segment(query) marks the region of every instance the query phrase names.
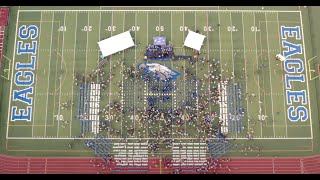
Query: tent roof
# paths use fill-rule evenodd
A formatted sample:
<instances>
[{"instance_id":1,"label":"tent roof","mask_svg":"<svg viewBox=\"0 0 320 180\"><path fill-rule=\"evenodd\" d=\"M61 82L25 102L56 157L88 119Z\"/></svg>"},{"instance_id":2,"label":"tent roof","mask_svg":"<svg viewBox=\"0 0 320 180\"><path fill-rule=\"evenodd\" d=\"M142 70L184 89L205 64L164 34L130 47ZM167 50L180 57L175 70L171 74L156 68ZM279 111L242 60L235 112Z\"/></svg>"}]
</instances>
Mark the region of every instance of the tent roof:
<instances>
[{"instance_id":1,"label":"tent roof","mask_svg":"<svg viewBox=\"0 0 320 180\"><path fill-rule=\"evenodd\" d=\"M122 33L111 37L98 42L99 47L103 57L105 57L118 52L126 49L131 47L135 45L129 31L127 31Z\"/></svg>"},{"instance_id":2,"label":"tent roof","mask_svg":"<svg viewBox=\"0 0 320 180\"><path fill-rule=\"evenodd\" d=\"M186 46L190 48L195 49L199 51L200 51L201 47L206 36L200 34L192 31L191 30L187 30L189 31L184 43L184 46Z\"/></svg>"}]
</instances>

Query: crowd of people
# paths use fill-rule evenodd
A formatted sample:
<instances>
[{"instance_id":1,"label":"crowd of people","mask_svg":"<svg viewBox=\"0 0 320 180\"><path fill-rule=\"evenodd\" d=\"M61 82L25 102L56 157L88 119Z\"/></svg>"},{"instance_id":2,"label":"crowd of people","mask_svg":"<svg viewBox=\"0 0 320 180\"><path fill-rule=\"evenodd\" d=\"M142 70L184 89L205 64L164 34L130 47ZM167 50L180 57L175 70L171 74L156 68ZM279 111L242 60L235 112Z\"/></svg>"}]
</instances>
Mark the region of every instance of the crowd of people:
<instances>
[{"instance_id":1,"label":"crowd of people","mask_svg":"<svg viewBox=\"0 0 320 180\"><path fill-rule=\"evenodd\" d=\"M74 75L75 84L97 82L102 86L101 100L106 91L112 85L119 87L117 92L111 93L118 93L120 97L124 90L122 79L114 83L115 74L119 70L114 70L120 67L119 74L123 76L123 80L134 83L143 91L142 85L145 83L149 84L147 87L149 92L155 93L155 97L150 97L144 94L143 97L137 97L136 100L147 102L145 108L137 107L136 106L124 108L119 101L111 101L105 105L99 113L101 120L110 123L101 123L101 130L109 132L112 137L120 137L124 135L122 131L112 125L112 122L123 122L122 127L129 136L140 138L150 138L155 139L153 143L150 143L148 148L153 155L160 151L160 144L164 144L164 148L172 148L173 142L183 142L180 137L190 137L191 134L196 136L202 142L206 142L208 138L224 137L219 130L219 124L212 123L218 116L217 109L210 111L210 107L218 106L219 102L220 89L218 89L218 84L222 81L229 81L235 78L233 71L230 78L222 78L222 72L230 73L228 69L221 69L220 60L216 59L209 59L198 54L197 59L186 66L177 66L171 67L183 72L183 76L175 81L175 83L161 82L169 85L160 86L153 82L155 78L136 67L136 64L128 65L119 60L112 64L111 71L106 71L108 63L103 64L95 69L88 75L76 73ZM201 167L196 169L196 171L206 171L220 167L219 163L213 161L205 164ZM160 108L157 105L167 101L172 103L177 100L172 96L179 96L177 105L169 108ZM125 123L133 112L135 116L131 119L140 125L136 126L132 123ZM189 91L190 87L185 87L186 82L195 85L195 89ZM195 132L190 132L185 128L191 129ZM205 73L196 73L197 70ZM157 93L162 96L156 97ZM149 128L151 127L159 127L157 128ZM187 93L186 88L189 88ZM132 95L136 94L132 92Z\"/></svg>"}]
</instances>

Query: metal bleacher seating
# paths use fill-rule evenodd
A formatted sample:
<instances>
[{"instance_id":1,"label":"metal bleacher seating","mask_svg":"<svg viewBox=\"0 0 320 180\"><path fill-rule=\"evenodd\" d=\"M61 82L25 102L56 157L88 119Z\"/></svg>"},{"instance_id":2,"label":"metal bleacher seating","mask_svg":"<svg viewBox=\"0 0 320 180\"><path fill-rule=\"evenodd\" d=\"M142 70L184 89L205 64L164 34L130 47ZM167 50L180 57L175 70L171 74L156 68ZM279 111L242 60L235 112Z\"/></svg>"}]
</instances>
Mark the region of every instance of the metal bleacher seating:
<instances>
[{"instance_id":1,"label":"metal bleacher seating","mask_svg":"<svg viewBox=\"0 0 320 180\"><path fill-rule=\"evenodd\" d=\"M3 46L4 41L4 37L5 29L8 24L9 10L9 8L3 7L5 8L0 8L0 67L2 63Z\"/></svg>"},{"instance_id":2,"label":"metal bleacher seating","mask_svg":"<svg viewBox=\"0 0 320 180\"><path fill-rule=\"evenodd\" d=\"M242 111L241 92L241 85L237 83L233 84L229 83L227 86L228 104L228 124L229 124L228 128L229 132L238 132L238 133L242 132L242 118L243 116Z\"/></svg>"}]
</instances>

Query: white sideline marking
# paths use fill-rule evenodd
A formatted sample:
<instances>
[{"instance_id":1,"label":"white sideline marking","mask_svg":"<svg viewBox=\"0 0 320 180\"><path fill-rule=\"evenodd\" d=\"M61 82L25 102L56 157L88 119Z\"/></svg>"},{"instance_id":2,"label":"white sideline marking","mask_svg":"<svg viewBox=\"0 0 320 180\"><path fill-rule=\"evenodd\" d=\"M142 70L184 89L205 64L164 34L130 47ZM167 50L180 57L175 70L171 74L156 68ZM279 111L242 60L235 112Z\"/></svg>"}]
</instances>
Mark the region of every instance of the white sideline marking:
<instances>
[{"instance_id":1,"label":"white sideline marking","mask_svg":"<svg viewBox=\"0 0 320 180\"><path fill-rule=\"evenodd\" d=\"M46 137L47 138L39 137L10 137L7 139L24 140L32 140L30 139L37 140L64 140L81 139L95 139L95 137L81 138L76 137L60 138L53 138L55 137L50 138ZM296 138L255 138L253 139L260 140L300 140L313 139L310 137L304 137L300 138L298 137ZM195 140L199 140L199 138L160 138L163 139L167 139L184 140L191 140L189 139ZM127 139L131 139L136 140L140 139L149 140L155 140L159 138L125 138ZM247 140L247 138L234 138L230 137L225 139L234 139L243 140ZM119 140L123 140L123 138L105 138L108 139ZM205 138L208 139L216 139L214 138Z\"/></svg>"},{"instance_id":2,"label":"white sideline marking","mask_svg":"<svg viewBox=\"0 0 320 180\"><path fill-rule=\"evenodd\" d=\"M273 132L275 138L275 124L274 126L275 121L274 117L273 104L273 99L271 95L271 106L272 112ZM270 84L270 88L271 86L270 91L272 95L272 88L273 90L271 79L272 75L271 77L270 57L270 53L268 51L268 56L269 68L269 72L270 80L269 78ZM269 50L269 39L268 41L269 36L268 33L269 35L268 29L267 16L265 12L266 23L267 35L267 46Z\"/></svg>"},{"instance_id":3,"label":"white sideline marking","mask_svg":"<svg viewBox=\"0 0 320 180\"><path fill-rule=\"evenodd\" d=\"M47 122L48 106L48 102L49 92L48 94L50 83L50 75L51 67L50 62L51 64L52 50L51 52L52 46L53 28L54 14L56 13L53 13L52 18L51 33L50 51L49 58L48 79L47 84L47 91L46 106L45 120L44 135L45 136L46 136Z\"/></svg>"},{"instance_id":4,"label":"white sideline marking","mask_svg":"<svg viewBox=\"0 0 320 180\"><path fill-rule=\"evenodd\" d=\"M8 112L8 116L6 132L6 139L8 139L9 126L10 122L11 112L11 101L12 93L13 77L12 79L14 70L15 57L16 47L17 41L16 43L17 39L17 36L19 20L19 10L18 12L16 22L16 26L15 39L14 43L13 58L12 64L11 77L10 93L9 98L9 104L8 108L9 108Z\"/></svg>"},{"instance_id":5,"label":"white sideline marking","mask_svg":"<svg viewBox=\"0 0 320 180\"><path fill-rule=\"evenodd\" d=\"M9 116L8 116L8 124L7 124L7 136L6 136L7 138L10 139L10 138L8 138L8 126L9 126ZM18 23L18 19L20 19L18 17L19 16L19 12L18 12L18 16L17 16L17 23ZM255 139L267 139L267 138L255 138ZM10 99L9 99L9 107L10 107L10 103L11 103ZM12 89L12 81L11 81L11 89ZM10 91L10 98L11 98L11 93L13 93ZM308 92L308 97L310 101L310 98L309 98L309 92ZM310 102L309 102L309 109L310 109ZM311 133L312 133L312 126L311 126ZM312 138L311 139L313 138L313 134L311 134ZM46 10L40 10L41 12ZM302 24L302 18L300 19ZM152 138L146 138L146 139L152 139ZM163 11L168 11L168 10L163 10ZM17 28L16 28L16 32L17 32ZM304 43L304 39L303 39L303 43ZM310 112L310 116L311 116L311 112ZM311 117L310 117L310 121L311 121ZM241 138L237 138L237 139L241 139ZM279 138L275 138L275 139L279 139ZM21 11L24 11L24 10L21 10ZM106 10L106 11L109 11L109 10ZM195 12L198 12L198 11L195 11ZM300 12L300 15L301 15L301 12ZM14 63L14 60L13 60L13 63ZM70 139L73 139L73 138L70 138ZM113 139L113 138L110 138L110 139ZM117 139L117 138L114 138L114 139ZM194 139L197 139L197 138L194 138ZM17 37L15 37L16 39ZM220 10L223 11L223 10ZM78 12L78 11L75 11ZM219 27L220 30L220 27ZM219 31L220 34L220 31ZM302 31L303 34L303 31ZM220 39L220 36L219 36ZM16 47L16 44L15 44ZM312 122L309 122L312 123ZM242 138L245 139L245 138ZM288 139L288 138L285 138ZM293 138L296 139L296 138ZM15 54L14 55L15 56ZM13 72L12 73L13 74ZM81 10L80 11L81 11ZM206 10L205 10L206 11ZM89 12L89 11L88 11ZM172 12L172 11L171 11ZM229 11L228 11L229 12ZM279 11L280 12L280 11ZM293 12L293 11L292 11ZM299 12L299 11L298 12ZM15 40L16 41L16 40ZM221 47L220 48L221 48ZM15 48L16 49L16 48ZM305 51L305 50L304 50ZM221 53L221 52L220 52ZM306 56L306 55L305 55ZM306 60L306 59L305 59ZM13 67L12 67L13 68ZM309 88L309 87L308 88ZM260 95L260 94L259 94ZM10 110L9 110L10 111ZM311 110L310 110L311 111ZM10 115L10 114L9 115ZM129 138L130 139L130 138ZM230 138L231 139L231 138Z\"/></svg>"}]
</instances>

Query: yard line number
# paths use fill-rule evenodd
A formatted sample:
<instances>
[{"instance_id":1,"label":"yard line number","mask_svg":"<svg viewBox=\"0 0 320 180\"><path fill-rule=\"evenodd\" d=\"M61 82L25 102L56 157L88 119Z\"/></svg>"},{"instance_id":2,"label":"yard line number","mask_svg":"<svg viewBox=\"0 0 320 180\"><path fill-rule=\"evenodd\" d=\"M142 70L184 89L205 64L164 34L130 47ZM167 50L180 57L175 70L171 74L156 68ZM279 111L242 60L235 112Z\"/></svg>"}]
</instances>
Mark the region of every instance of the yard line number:
<instances>
[{"instance_id":1,"label":"yard line number","mask_svg":"<svg viewBox=\"0 0 320 180\"><path fill-rule=\"evenodd\" d=\"M264 120L269 116L265 115L258 115L259 120L265 121Z\"/></svg>"},{"instance_id":2,"label":"yard line number","mask_svg":"<svg viewBox=\"0 0 320 180\"><path fill-rule=\"evenodd\" d=\"M116 26L109 26L104 30L112 32L110 31L116 31Z\"/></svg>"},{"instance_id":3,"label":"yard line number","mask_svg":"<svg viewBox=\"0 0 320 180\"><path fill-rule=\"evenodd\" d=\"M57 30L62 32L66 31L66 26L61 26L58 28L59 29Z\"/></svg>"},{"instance_id":4,"label":"yard line number","mask_svg":"<svg viewBox=\"0 0 320 180\"><path fill-rule=\"evenodd\" d=\"M259 30L257 26L251 26L251 31L254 32L259 32L260 30L260 28Z\"/></svg>"},{"instance_id":5,"label":"yard line number","mask_svg":"<svg viewBox=\"0 0 320 180\"><path fill-rule=\"evenodd\" d=\"M132 26L131 29L133 31L139 31L140 29L140 27L138 26Z\"/></svg>"},{"instance_id":6,"label":"yard line number","mask_svg":"<svg viewBox=\"0 0 320 180\"><path fill-rule=\"evenodd\" d=\"M233 26L228 26L227 29L229 31L233 31L231 32L237 31L239 30L235 28L237 27Z\"/></svg>"},{"instance_id":7,"label":"yard line number","mask_svg":"<svg viewBox=\"0 0 320 180\"><path fill-rule=\"evenodd\" d=\"M156 26L156 31L164 31L164 26Z\"/></svg>"},{"instance_id":8,"label":"yard line number","mask_svg":"<svg viewBox=\"0 0 320 180\"><path fill-rule=\"evenodd\" d=\"M87 32L92 31L92 26L84 26L83 29L80 30Z\"/></svg>"},{"instance_id":9,"label":"yard line number","mask_svg":"<svg viewBox=\"0 0 320 180\"><path fill-rule=\"evenodd\" d=\"M63 115L54 115L54 117L55 117L57 121L63 121L64 120Z\"/></svg>"},{"instance_id":10,"label":"yard line number","mask_svg":"<svg viewBox=\"0 0 320 180\"><path fill-rule=\"evenodd\" d=\"M180 26L180 31L187 31L188 29L188 27L186 26Z\"/></svg>"},{"instance_id":11,"label":"yard line number","mask_svg":"<svg viewBox=\"0 0 320 180\"><path fill-rule=\"evenodd\" d=\"M208 32L215 31L213 30L215 29L210 26L204 26L204 29L202 29L206 32Z\"/></svg>"}]
</instances>

